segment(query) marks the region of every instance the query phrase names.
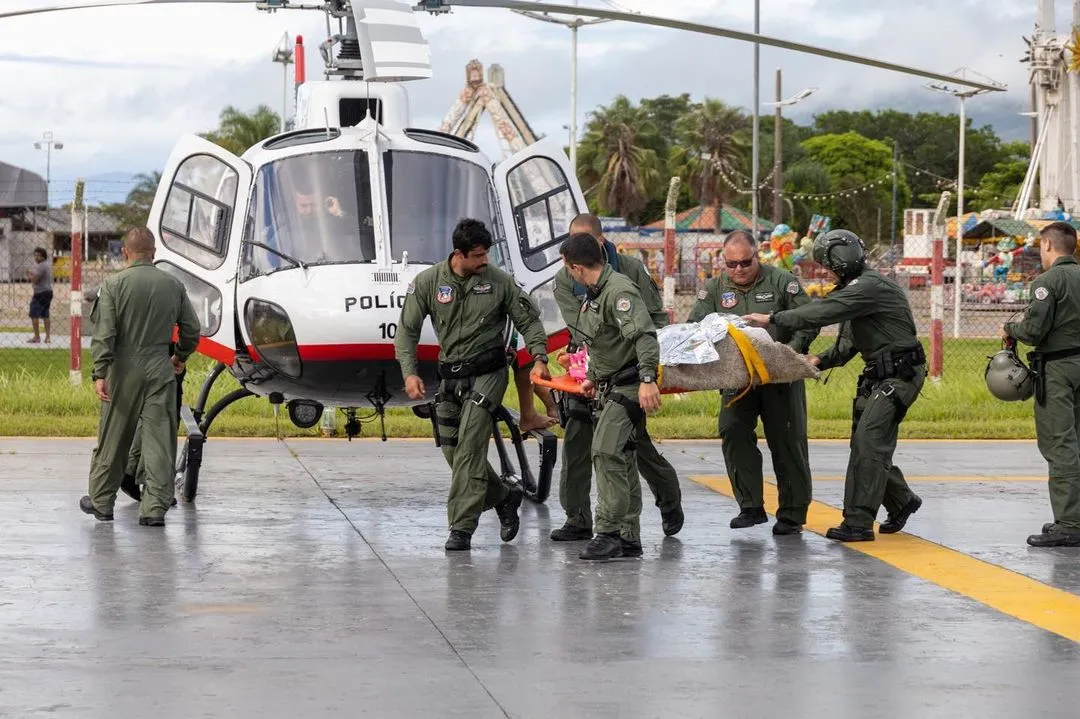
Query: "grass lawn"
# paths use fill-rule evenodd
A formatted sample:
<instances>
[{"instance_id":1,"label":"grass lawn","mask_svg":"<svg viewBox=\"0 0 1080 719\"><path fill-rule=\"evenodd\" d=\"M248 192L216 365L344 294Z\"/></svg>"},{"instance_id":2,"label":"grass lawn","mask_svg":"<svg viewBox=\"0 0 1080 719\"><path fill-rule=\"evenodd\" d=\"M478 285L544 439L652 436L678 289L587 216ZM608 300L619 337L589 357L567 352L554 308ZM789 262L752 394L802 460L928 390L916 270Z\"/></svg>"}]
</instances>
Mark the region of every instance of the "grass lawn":
<instances>
[{"instance_id":1,"label":"grass lawn","mask_svg":"<svg viewBox=\"0 0 1080 719\"><path fill-rule=\"evenodd\" d=\"M902 438L1034 439L1032 403L1004 403L990 396L982 379L986 358L1001 347L993 340L945 339L943 380L935 383L928 380L921 395L900 428ZM0 349L0 436L96 436L99 405L89 380L90 352L83 352L83 384L70 385L67 350ZM828 382L807 382L810 438L848 438L852 395L862 362L858 359L827 374ZM661 413L649 420L651 434L658 439L699 439L716 437L717 392L695 392L679 398L665 394ZM210 433L216 436L275 436L273 408L265 398L253 397L238 402L216 419ZM430 422L416 418L410 410L387 411L387 434L392 437L430 437ZM184 391L186 402L193 402L212 365L209 359L198 355L190 361ZM292 425L283 408L279 416L282 436L318 436L318 428L302 431ZM236 380L226 373L218 380L211 401L238 387ZM517 399L512 382L504 403L516 411ZM364 424L364 436L379 436L378 422ZM819 338L812 351L820 351L831 343L830 338Z\"/></svg>"}]
</instances>

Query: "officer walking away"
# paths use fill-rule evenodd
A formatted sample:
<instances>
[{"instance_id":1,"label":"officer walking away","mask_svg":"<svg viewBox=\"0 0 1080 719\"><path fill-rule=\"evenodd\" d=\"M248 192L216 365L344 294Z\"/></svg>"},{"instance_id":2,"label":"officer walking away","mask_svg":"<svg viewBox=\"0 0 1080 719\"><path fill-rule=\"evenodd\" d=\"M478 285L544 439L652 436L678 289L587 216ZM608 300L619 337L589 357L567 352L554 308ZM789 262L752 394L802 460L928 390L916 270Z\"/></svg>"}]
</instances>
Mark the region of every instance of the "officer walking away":
<instances>
[{"instance_id":1,"label":"officer walking away","mask_svg":"<svg viewBox=\"0 0 1080 719\"><path fill-rule=\"evenodd\" d=\"M779 535L800 533L812 495L811 476L808 456L806 395L804 381L790 383L765 384L753 389L732 403L738 391L723 391L718 423L725 463L741 512L729 522L732 529L746 528L769 521L764 508L762 455L757 446L756 427L760 416L777 477L779 505L772 533ZM708 281L690 312L687 322L698 322L710 313L732 314L769 313L803 306L811 302L795 276L784 269L760 264L752 234L738 229L724 238L723 253L726 270ZM767 330L775 341L787 344L800 354L806 354L820 329L815 328L796 331L773 325Z\"/></svg>"},{"instance_id":2,"label":"officer walking away","mask_svg":"<svg viewBox=\"0 0 1080 719\"><path fill-rule=\"evenodd\" d=\"M174 496L174 458L177 430L177 418L175 377L196 347L200 333L200 322L181 282L153 265L154 237L149 229L141 226L126 233L122 252L128 266L102 283L90 315L94 326L91 348L95 391L102 402L97 444L92 456L89 478L89 494L79 500L82 511L104 521L113 520L113 507L137 430L140 436L147 491L142 492L139 525L164 526L164 516ZM169 351L174 327L179 325L179 335L174 353Z\"/></svg>"},{"instance_id":3,"label":"officer walking away","mask_svg":"<svg viewBox=\"0 0 1080 719\"><path fill-rule=\"evenodd\" d=\"M843 522L826 533L827 538L843 541L874 541L873 525L879 508L883 503L889 516L880 527L880 533L897 533L923 502L908 486L899 467L892 464L900 423L918 396L926 376L925 356L905 293L895 283L865 265L866 251L861 239L849 230L834 230L818 236L812 250L814 260L836 275L839 286L823 300L786 310L748 314L743 318L757 326L800 330L842 323L836 343L819 357L810 358L821 369L844 365L859 353L865 362L853 408L853 423L845 485Z\"/></svg>"},{"instance_id":4,"label":"officer walking away","mask_svg":"<svg viewBox=\"0 0 1080 719\"><path fill-rule=\"evenodd\" d=\"M32 287L32 296L29 307L29 316L32 322L33 334L27 343L41 343L39 323L43 323L45 332L45 344L51 343L51 329L50 310L53 297L53 285L52 266L48 259L48 252L43 247L36 247L33 252L34 264L26 273Z\"/></svg>"},{"instance_id":5,"label":"officer walking away","mask_svg":"<svg viewBox=\"0 0 1080 719\"><path fill-rule=\"evenodd\" d=\"M493 427L492 414L501 406L508 382L505 328L507 316L525 339L534 360L532 374L548 380L546 337L538 309L509 274L487 264L493 237L481 221L463 218L453 232L453 253L444 261L420 272L408 289L395 340L395 352L405 380L405 391L412 400L423 400L426 389L417 373L416 349L425 319L430 316L440 347L440 384L435 397L442 452L453 473L447 507L450 531L445 550L470 550L472 537L483 511L494 508L501 522L501 540L511 542L519 530L518 510L523 493L506 487L488 461L488 447Z\"/></svg>"},{"instance_id":6,"label":"officer walking away","mask_svg":"<svg viewBox=\"0 0 1080 719\"><path fill-rule=\"evenodd\" d=\"M1048 464L1050 502L1054 521L1043 525L1041 533L1027 537L1027 544L1039 547L1080 546L1080 266L1074 256L1077 240L1077 231L1069 223L1053 222L1040 231L1040 257L1045 271L1032 282L1032 300L1021 322L1006 323L1002 329L1003 340L1016 340L1035 348L1028 356L1035 377L1035 398L1034 415L1039 450Z\"/></svg>"},{"instance_id":7,"label":"officer walking away","mask_svg":"<svg viewBox=\"0 0 1080 719\"><path fill-rule=\"evenodd\" d=\"M596 535L578 556L591 560L642 556L639 527L639 518L642 504L640 481L637 474L636 446L647 433L646 413L660 409L660 394L656 382L659 359L659 347L654 326L638 289L628 278L617 272L607 263L603 249L590 234L573 234L559 249L572 279L588 288L587 302L579 311L576 324L587 338L590 358L587 380L581 385L586 397L597 397L601 407L594 431L591 453L597 477L598 501L594 525Z\"/></svg>"},{"instance_id":8,"label":"officer walking away","mask_svg":"<svg viewBox=\"0 0 1080 719\"><path fill-rule=\"evenodd\" d=\"M568 393L564 399L564 435L559 492L559 500L566 514L565 525L552 531L550 536L553 541L589 540L594 536L590 496L592 480L591 448L594 435L594 402ZM673 466L657 449L647 431L643 431L636 442L637 468L652 492L660 512L664 534L671 537L682 529L684 520L678 476ZM606 262L613 270L629 278L637 288L654 326L659 328L668 325L668 316L662 305L661 295L641 260L617 252L616 246L605 238L599 218L591 214L581 214L573 219L569 228L571 234L585 233L591 235L602 248ZM571 335L567 352L577 352L585 340L576 323L580 308L587 298L587 288L573 279L564 265L557 273L554 285L554 295Z\"/></svg>"}]
</instances>

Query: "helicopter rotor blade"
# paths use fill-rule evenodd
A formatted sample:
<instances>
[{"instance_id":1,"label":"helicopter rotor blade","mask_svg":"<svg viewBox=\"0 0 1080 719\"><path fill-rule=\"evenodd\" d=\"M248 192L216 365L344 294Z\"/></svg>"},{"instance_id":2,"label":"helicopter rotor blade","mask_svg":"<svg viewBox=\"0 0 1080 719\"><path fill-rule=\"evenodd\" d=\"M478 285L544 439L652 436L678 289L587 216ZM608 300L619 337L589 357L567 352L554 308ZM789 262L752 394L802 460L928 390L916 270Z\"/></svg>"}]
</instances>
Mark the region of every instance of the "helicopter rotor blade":
<instances>
[{"instance_id":1,"label":"helicopter rotor blade","mask_svg":"<svg viewBox=\"0 0 1080 719\"><path fill-rule=\"evenodd\" d=\"M599 8L552 4L523 0L440 0L440 7L445 8L457 6L464 7L493 8L608 19L680 30L751 42L878 68L989 91L1003 91L1007 89L1004 84L991 84L911 67L758 34L687 21ZM414 8L418 11L438 9L430 7L430 2L421 2Z\"/></svg>"},{"instance_id":2,"label":"helicopter rotor blade","mask_svg":"<svg viewBox=\"0 0 1080 719\"><path fill-rule=\"evenodd\" d=\"M24 8L16 10L0 10L0 19L62 11L99 8L167 4L254 4L255 0L98 0L94 2L80 2L74 0L70 2L62 2L52 5L33 8Z\"/></svg>"}]
</instances>

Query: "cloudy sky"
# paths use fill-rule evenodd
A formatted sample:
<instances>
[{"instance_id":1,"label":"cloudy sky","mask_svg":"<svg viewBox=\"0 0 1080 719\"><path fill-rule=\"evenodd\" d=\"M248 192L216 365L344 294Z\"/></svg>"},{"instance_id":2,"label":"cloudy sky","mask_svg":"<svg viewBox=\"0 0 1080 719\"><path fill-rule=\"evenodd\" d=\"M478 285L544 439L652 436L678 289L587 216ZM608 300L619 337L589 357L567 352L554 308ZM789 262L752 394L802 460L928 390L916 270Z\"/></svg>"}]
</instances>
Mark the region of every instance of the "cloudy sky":
<instances>
[{"instance_id":1,"label":"cloudy sky","mask_svg":"<svg viewBox=\"0 0 1080 719\"><path fill-rule=\"evenodd\" d=\"M49 129L65 146L52 154L53 198L68 198L75 178L160 169L178 135L214 128L220 110L229 103L249 111L262 102L280 112L284 71L270 57L284 34L305 36L309 80L322 68L316 46L326 35L324 15L311 11L258 12L247 4L90 9L0 20L0 160L45 174L46 155L32 146ZM1027 139L1031 121L1017 114L1028 109L1027 70L1019 62L1035 23L1036 0L761 0L761 33L941 72L965 66L1008 85L1008 91L969 100L968 113L976 126L990 123L1008 138ZM567 29L500 10L460 8L445 16L421 15L420 24L431 44L435 77L410 85L414 125L437 126L463 85L465 63L474 58L505 67L508 88L537 133L566 137L569 114L570 35ZM710 95L749 109L753 101L752 44L658 28L610 23L582 29L579 38L579 125L591 110L621 93L633 98L689 92L696 100ZM801 123L828 109L894 108L956 112L957 100L925 89L920 78L767 47L761 47L761 100L773 99L775 69L783 69L785 97L811 85L820 90L786 113ZM581 0L582 5L615 7L752 31L754 0ZM127 186L115 178L88 186L90 202L123 194ZM51 5L54 0L0 0L0 9ZM1058 32L1071 24L1071 2L1058 0ZM487 121L475 139L494 154L494 132Z\"/></svg>"}]
</instances>

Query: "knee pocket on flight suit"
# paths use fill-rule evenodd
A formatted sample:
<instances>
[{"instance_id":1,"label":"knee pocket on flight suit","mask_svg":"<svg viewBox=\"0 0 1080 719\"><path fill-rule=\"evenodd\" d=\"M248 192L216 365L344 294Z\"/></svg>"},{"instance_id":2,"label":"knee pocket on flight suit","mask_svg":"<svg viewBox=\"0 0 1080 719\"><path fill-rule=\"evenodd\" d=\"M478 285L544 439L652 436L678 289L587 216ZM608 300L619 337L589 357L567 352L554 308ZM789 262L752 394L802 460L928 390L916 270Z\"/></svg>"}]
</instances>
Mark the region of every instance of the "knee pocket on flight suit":
<instances>
[{"instance_id":1,"label":"knee pocket on flight suit","mask_svg":"<svg viewBox=\"0 0 1080 719\"><path fill-rule=\"evenodd\" d=\"M625 407L617 401L605 401L594 430L592 447L594 456L600 454L611 456L622 456L626 453L635 451L637 444L637 434L636 429Z\"/></svg>"}]
</instances>

